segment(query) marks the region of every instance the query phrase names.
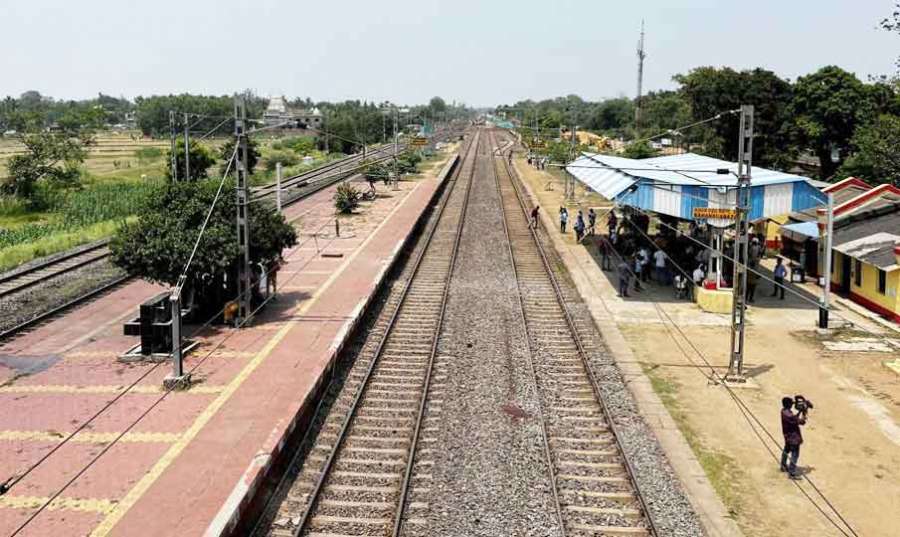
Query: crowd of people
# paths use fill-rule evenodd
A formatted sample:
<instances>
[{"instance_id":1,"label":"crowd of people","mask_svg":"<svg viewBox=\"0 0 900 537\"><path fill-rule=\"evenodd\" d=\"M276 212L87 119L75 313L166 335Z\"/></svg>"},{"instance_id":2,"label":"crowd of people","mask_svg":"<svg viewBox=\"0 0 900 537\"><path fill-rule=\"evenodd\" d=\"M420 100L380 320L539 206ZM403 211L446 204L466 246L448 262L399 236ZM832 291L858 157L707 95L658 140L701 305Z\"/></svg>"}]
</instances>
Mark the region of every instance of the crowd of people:
<instances>
[{"instance_id":1,"label":"crowd of people","mask_svg":"<svg viewBox=\"0 0 900 537\"><path fill-rule=\"evenodd\" d=\"M608 234L599 236L598 244L601 260L601 268L606 271L611 270L615 258L619 283L618 288L620 296L627 297L629 290L642 291L642 283L653 281L662 286L672 287L677 298L693 299L696 287L703 286L708 274L711 254L711 235L709 227L691 222L687 232L676 232L678 220L660 216L662 222L654 238L649 235L650 219L646 213L627 208L621 220L613 209L606 214ZM748 252L747 299L750 304L756 299L759 260L765 255L764 238L751 234ZM578 209L571 226L577 242L581 242L585 237L596 235L597 213L590 207L586 216L582 210ZM730 286L733 268L734 244L727 244L724 253L721 278L724 286ZM788 272L779 257L774 272L775 283L772 295L784 298L784 282ZM560 231L565 234L570 224L569 210L565 207L559 207Z\"/></svg>"}]
</instances>

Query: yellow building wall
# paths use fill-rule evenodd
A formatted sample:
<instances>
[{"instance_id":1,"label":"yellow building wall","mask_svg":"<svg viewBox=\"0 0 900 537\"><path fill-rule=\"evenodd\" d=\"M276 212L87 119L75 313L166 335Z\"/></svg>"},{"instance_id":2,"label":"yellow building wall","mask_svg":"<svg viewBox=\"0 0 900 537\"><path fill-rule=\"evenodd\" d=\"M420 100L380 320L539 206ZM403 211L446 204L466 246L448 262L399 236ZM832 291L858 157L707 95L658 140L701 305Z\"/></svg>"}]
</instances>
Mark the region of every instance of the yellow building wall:
<instances>
[{"instance_id":1,"label":"yellow building wall","mask_svg":"<svg viewBox=\"0 0 900 537\"><path fill-rule=\"evenodd\" d=\"M900 315L900 276L900 270L895 270L887 273L885 294L881 294L878 290L878 268L866 263L860 263L862 275L861 285L857 287L855 279L856 261L851 258L850 292L896 315ZM831 280L838 287L842 278L843 254L834 250L834 269Z\"/></svg>"}]
</instances>

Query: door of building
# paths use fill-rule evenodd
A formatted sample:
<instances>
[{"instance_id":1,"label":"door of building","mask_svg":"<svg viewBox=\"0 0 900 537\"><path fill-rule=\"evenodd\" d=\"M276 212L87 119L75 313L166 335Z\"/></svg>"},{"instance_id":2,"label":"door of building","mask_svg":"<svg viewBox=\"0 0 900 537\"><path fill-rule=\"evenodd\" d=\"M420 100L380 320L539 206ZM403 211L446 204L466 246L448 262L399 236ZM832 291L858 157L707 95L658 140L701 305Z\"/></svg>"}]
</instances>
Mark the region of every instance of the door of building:
<instances>
[{"instance_id":1,"label":"door of building","mask_svg":"<svg viewBox=\"0 0 900 537\"><path fill-rule=\"evenodd\" d=\"M841 267L840 294L849 295L851 286L851 276L852 258L846 255L841 255Z\"/></svg>"}]
</instances>

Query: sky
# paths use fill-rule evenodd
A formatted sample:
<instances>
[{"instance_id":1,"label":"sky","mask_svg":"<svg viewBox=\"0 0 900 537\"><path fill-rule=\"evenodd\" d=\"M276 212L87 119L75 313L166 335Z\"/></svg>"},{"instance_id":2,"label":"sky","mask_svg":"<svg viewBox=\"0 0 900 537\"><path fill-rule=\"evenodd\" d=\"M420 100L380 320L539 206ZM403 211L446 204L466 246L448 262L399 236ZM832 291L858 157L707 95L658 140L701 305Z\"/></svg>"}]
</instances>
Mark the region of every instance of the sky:
<instances>
[{"instance_id":1,"label":"sky","mask_svg":"<svg viewBox=\"0 0 900 537\"><path fill-rule=\"evenodd\" d=\"M636 93L636 46L642 18L647 26L644 90L673 88L672 76L698 66L762 67L792 79L833 63L861 76L893 74L895 57L900 56L900 36L876 29L879 21L893 11L893 0L618 0L380 0L154 0L148 3L117 0L5 0L0 10L5 51L0 56L0 95L17 95L33 89L58 99L93 98L98 92L131 98L140 95L179 93L229 94L249 88L265 96L309 97L316 101L354 99L412 104L425 102L434 95L473 106L487 106L573 94L592 100Z\"/></svg>"}]
</instances>

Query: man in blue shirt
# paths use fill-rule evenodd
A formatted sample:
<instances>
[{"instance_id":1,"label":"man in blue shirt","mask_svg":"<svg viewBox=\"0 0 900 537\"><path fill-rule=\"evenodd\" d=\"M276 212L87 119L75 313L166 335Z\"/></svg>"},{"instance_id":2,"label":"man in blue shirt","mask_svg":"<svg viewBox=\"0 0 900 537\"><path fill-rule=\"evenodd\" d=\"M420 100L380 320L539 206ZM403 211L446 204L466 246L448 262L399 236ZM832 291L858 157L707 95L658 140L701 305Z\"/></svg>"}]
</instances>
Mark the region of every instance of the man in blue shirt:
<instances>
[{"instance_id":1,"label":"man in blue shirt","mask_svg":"<svg viewBox=\"0 0 900 537\"><path fill-rule=\"evenodd\" d=\"M777 258L776 266L774 270L774 278L775 284L771 296L774 297L780 292L780 299L784 301L785 295L784 286L787 270L783 263L783 258Z\"/></svg>"}]
</instances>

